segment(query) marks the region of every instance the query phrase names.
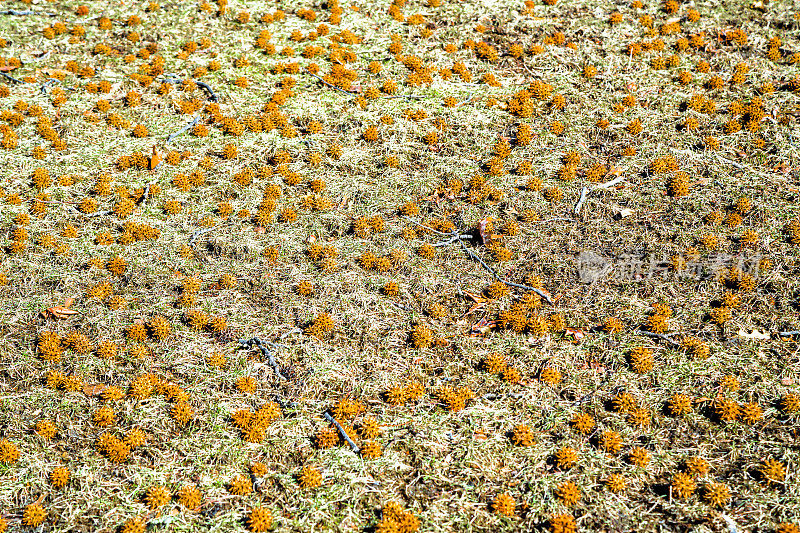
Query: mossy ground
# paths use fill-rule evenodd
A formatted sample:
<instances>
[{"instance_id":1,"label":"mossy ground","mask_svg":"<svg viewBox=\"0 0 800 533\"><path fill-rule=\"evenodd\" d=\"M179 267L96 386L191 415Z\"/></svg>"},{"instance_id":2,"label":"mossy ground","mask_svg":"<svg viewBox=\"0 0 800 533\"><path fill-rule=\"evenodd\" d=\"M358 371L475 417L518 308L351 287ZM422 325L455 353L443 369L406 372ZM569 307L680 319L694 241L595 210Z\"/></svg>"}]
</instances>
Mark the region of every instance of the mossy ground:
<instances>
[{"instance_id":1,"label":"mossy ground","mask_svg":"<svg viewBox=\"0 0 800 533\"><path fill-rule=\"evenodd\" d=\"M80 2L3 3L5 9L55 12L55 17L0 15L1 56L23 61L6 74L33 83L8 83L0 108L10 111L18 100L41 106L67 149L49 149L30 115L14 128L19 145L0 152L3 190L24 203L2 202L2 240L10 246L16 215L28 212L37 193L29 176L41 166L53 177L75 175L73 186L48 185L46 214L32 214L27 250L0 256L0 268L10 281L0 294L0 436L20 447L20 461L0 467L0 511L16 529L26 505L40 499L48 513L44 531L113 531L130 517L146 515L154 531L242 531L247 510L260 503L274 512L277 531L364 531L377 524L384 503L395 500L418 516L423 531L522 531L542 529L552 514L571 513L582 531L729 531L773 531L778 523L800 517L798 478L798 414L779 409L778 399L798 391L800 361L795 340L781 340L777 332L798 330L797 250L783 230L798 214L798 94L786 86L800 74L791 54L800 52L798 2L772 1L762 11L745 2L694 1L669 14L659 2L559 1L556 5L444 0L440 7L410 0L401 10L406 18L422 13L424 25L393 20L387 2L346 1L339 25L329 23L333 4L231 1L223 16L192 2L135 3L89 1L86 16L75 15ZM484 219L519 221L521 233L501 239L514 258L498 264L477 236L464 244L514 283L536 273L555 302L539 312L563 314L570 329L541 337L496 329L471 337L471 325L507 309L526 292L515 288L503 299L474 301L494 278L456 244L440 247L431 261L416 256L418 246L443 239L431 233L406 241L400 231L420 228L398 214L398 207L412 200L420 207L419 224L443 217L467 234ZM193 98L207 104L204 90L158 94L160 75L147 87L132 77L157 54L164 58L163 71L183 79L215 59L222 67L199 78L215 90L222 115L240 119L259 116L288 74L275 72L276 64L299 63L292 94L279 108L300 133L289 139L276 130L227 135L211 124L209 136L171 135L193 119L177 111L178 100ZM169 417L171 405L163 396L114 402L117 435L136 425L146 430L150 440L119 465L97 452L92 413L103 403L97 395L46 388L45 373L57 369L93 384L127 386L135 376L150 372L185 389L196 417L184 428ZM119 238L125 221L112 214L88 218L75 209L101 174L111 174L112 190L160 185L160 194L138 204L130 219L160 229L158 240L100 246L93 239L102 230ZM312 437L326 425L321 413L343 398L360 400L383 427L383 457L367 460L344 446L320 451ZM722 329L707 316L724 289L712 269L740 258L772 260ZM35 348L41 331L75 332L120 344L120 357L110 360L65 350L60 362L45 362ZM335 91L302 70L313 62L328 74L330 36L347 29L362 41L342 46L358 56L344 65L358 73L352 96ZM670 305L669 338L700 337L712 348L710 358L697 360L668 342L635 334L657 301ZM286 405L260 444L246 443L230 421L232 412L273 400ZM275 213L295 206L299 219L262 225L235 215L225 222L215 211L220 200L255 214L267 184L282 186ZM196 307L228 321L220 335L190 329L175 304L186 276L202 279ZM701 275L620 276L624 255L645 265L688 252L698 246ZM204 495L200 514L173 505L148 514L141 496L157 483L173 490L194 482ZM150 357L129 358L124 328L155 315L167 316L175 331L164 341L147 340ZM567 100L563 111L536 100L532 117L509 114L507 100L539 79ZM711 469L688 501L671 497L668 482L687 456L707 458ZM722 397L761 405L765 417L756 424L715 421L707 406ZM756 131L724 132L730 103L761 97L765 114ZM670 154L689 175L690 194L678 199L666 195L666 174L650 173L650 162ZM118 170L117 159L138 152L148 156L153 148L191 153L177 165ZM579 281L577 256L588 250L611 260L616 270L592 284ZM405 84L409 71L388 49L395 34L403 44L403 56L416 55L432 70L430 84ZM652 420L638 429L607 405L618 391L631 392ZM707 225L703 218L746 195L754 204L739 227ZM225 485L257 460L270 468L249 496L232 496ZM279 381L268 362L235 341L252 336L283 344L274 354L289 379ZM624 175L621 186L591 192L578 215L572 211L595 163L608 166L602 182ZM515 385L480 369L480 361L492 352L504 353L523 378ZM421 400L403 406L387 405L382 393L414 378L426 387ZM382 274L363 269L356 261L367 250L380 256L402 249L408 258ZM448 412L434 394L445 385L470 388L476 395L462 411ZM564 199L551 203L512 171L527 159L545 187L561 187ZM300 185L285 185L280 175L258 176L282 149L291 155L290 169L303 176ZM213 158L204 185L183 192L171 184L176 173L191 174L205 155ZM149 130L144 139L109 125L94 103L110 99L112 112ZM317 212L302 206L311 179L323 179L333 207ZM636 345L654 349L655 367L643 375L632 372L624 357ZM116 311L85 293L106 278L128 306ZM768 457L785 463L787 478L771 488L758 479L757 468ZM306 253L310 244L330 245L338 251L336 270L325 272ZM357 101L363 90L395 78L404 97ZM579 484L584 495L574 508L559 504L553 489L565 479ZM706 482L725 482L733 498L719 509L701 498ZM484 173L500 136L513 142L503 173ZM469 179L480 173L502 197L469 202ZM445 341L426 349L413 348L408 333L420 322ZM361 239L351 232L355 219L383 216L387 230ZM595 438L602 429L618 430L625 445L617 456L599 450ZM306 464L320 468L325 482L318 490L301 490L295 477ZM552 466L552 454L563 445L579 451L578 465L565 473ZM322 339L301 332L319 313L331 313L335 329ZM693 397L693 413L670 417L663 405L676 392ZM564 183L556 175L568 150L580 153L577 179ZM88 262L117 255L128 261L126 274L118 278ZM518 423L531 426L537 442L529 448L514 447L508 434ZM517 517L495 515L490 504L503 491L515 497ZM568 423L578 411L594 416L598 431L580 436ZM50 470L63 464L73 473L70 485L57 491L46 481ZM72 297L77 314L59 321L39 313ZM627 43L664 39L664 50L626 55ZM645 469L624 460L631 446L644 446L652 458ZM716 102L713 114L683 109L694 93ZM705 31L705 47L676 52L677 39ZM331 32L310 42L290 42L291 31L310 32L327 23ZM48 442L31 431L39 419L54 420L58 435ZM496 46L497 61L480 60L465 40ZM623 473L629 486L613 495L602 483L610 473ZM458 60L472 73L472 81L438 75ZM654 56L677 54L679 65L659 71L649 67ZM564 382L551 386L537 379L544 366L560 369ZM535 138L523 147L513 143L519 123L530 123ZM264 28L279 52L270 56L253 45ZM36 243L47 234L70 246L63 255ZM255 394L240 394L234 384L243 375L258 380ZM610 315L623 321L623 332L607 334L597 328ZM254 183L243 188L230 178L243 168L254 169ZM181 45L205 38L212 44L181 58ZM729 44L722 36L738 27L747 33L745 45ZM736 64L750 66L743 84L729 84ZM224 368L209 367L206 358L217 350L229 358ZM743 248L738 239L746 228L757 231L757 244ZM96 70L88 79L70 72L69 60ZM444 305L449 316L432 320L425 311L435 302ZM150 43L158 44L150 58L123 59ZM314 295L301 298L293 288L300 280L313 283ZM88 82L111 81L109 94L87 92ZM182 254L195 231L220 224L197 238L193 255ZM767 58L768 39L781 38L779 60ZM60 20L68 31L49 39L42 31ZM312 60L298 54L309 43L326 49ZM717 251L697 245L706 233L720 238ZM161 205L179 199L183 212L167 217ZM215 286L222 273L238 278L233 290ZM142 94L141 106L127 107L123 98L131 90ZM362 131L377 124L380 141L363 141ZM91 53L100 42L120 51L118 56ZM260 16L283 9L286 19L266 24ZM659 36L657 30L675 19L681 32ZM77 239L58 236L67 222L79 228ZM632 137L624 127L638 117L644 132ZM102 211L114 207L115 194L97 197ZM381 293L387 281L399 283L398 298ZM629 93L638 99L635 107L613 109ZM682 69L695 74L688 87L675 82ZM740 389L722 390L724 376L736 376ZM239 148L236 159L219 157L229 142ZM447 181L458 178L464 182L464 193L449 191ZM699 119L696 132L680 129L687 116ZM305 134L312 118L323 123L323 133ZM771 332L770 340L745 338L753 329ZM703 86L715 74L725 79L723 89ZM318 13L313 23L296 16L302 7ZM483 73L494 73L501 87L480 83ZM408 120L406 110L425 110L427 119ZM719 138L719 150L704 148L706 135ZM640 23L641 15L652 15L656 34ZM335 143L343 149L339 159L323 154ZM561 136L549 132L556 119L567 127ZM428 146L422 136L436 129L439 141ZM594 79L581 76L585 64L598 68ZM694 72L701 59L710 62L711 73ZM521 59L508 55L514 43L526 50ZM100 16L114 21L110 31L98 28ZM567 46L545 43L560 31ZM40 144L48 150L43 161L31 156ZM384 66L378 75L366 70L371 60ZM521 221L524 211L535 210L538 221ZM263 253L274 245L280 250L275 262ZM62 80L42 90L40 84L53 75ZM400 159L397 169L385 165L389 154ZM319 166L308 162L315 151L324 155ZM622 23L608 23L613 11L622 12ZM250 80L247 89L233 84L240 75ZM140 26L124 24L132 14L142 18ZM241 10L251 13L247 23L234 20ZM687 21L690 8L699 11L700 21ZM295 49L293 58L279 55L285 45ZM250 65L236 68L233 60L245 56ZM60 87L67 101L54 107Z\"/></svg>"}]
</instances>

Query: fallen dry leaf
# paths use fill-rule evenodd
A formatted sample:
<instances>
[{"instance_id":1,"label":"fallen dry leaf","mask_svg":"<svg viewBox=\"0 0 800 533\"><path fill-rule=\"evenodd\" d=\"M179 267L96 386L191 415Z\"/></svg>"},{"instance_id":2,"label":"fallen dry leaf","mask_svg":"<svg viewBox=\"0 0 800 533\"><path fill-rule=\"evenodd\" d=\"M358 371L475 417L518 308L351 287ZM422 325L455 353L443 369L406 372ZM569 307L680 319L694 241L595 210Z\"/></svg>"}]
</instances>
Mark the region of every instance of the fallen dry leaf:
<instances>
[{"instance_id":1,"label":"fallen dry leaf","mask_svg":"<svg viewBox=\"0 0 800 533\"><path fill-rule=\"evenodd\" d=\"M771 338L770 332L766 331L761 331L757 329L753 329L749 332L741 327L737 333L740 337L749 339L762 340L767 340Z\"/></svg>"},{"instance_id":2,"label":"fallen dry leaf","mask_svg":"<svg viewBox=\"0 0 800 533\"><path fill-rule=\"evenodd\" d=\"M485 245L491 240L491 236L488 230L488 226L491 221L488 217L480 220L477 227L478 229L482 244Z\"/></svg>"},{"instance_id":3,"label":"fallen dry leaf","mask_svg":"<svg viewBox=\"0 0 800 533\"><path fill-rule=\"evenodd\" d=\"M66 319L73 315L79 314L78 312L63 306L53 306L55 307L50 307L41 312L40 314L43 318L62 319Z\"/></svg>"},{"instance_id":4,"label":"fallen dry leaf","mask_svg":"<svg viewBox=\"0 0 800 533\"><path fill-rule=\"evenodd\" d=\"M99 383L96 384L84 385L83 390L84 394L88 397L92 397L101 394L103 390L107 389L107 385Z\"/></svg>"},{"instance_id":5,"label":"fallen dry leaf","mask_svg":"<svg viewBox=\"0 0 800 533\"><path fill-rule=\"evenodd\" d=\"M161 156L155 145L153 145L152 150L152 154L149 160L149 170L154 170L160 166L162 162Z\"/></svg>"},{"instance_id":6,"label":"fallen dry leaf","mask_svg":"<svg viewBox=\"0 0 800 533\"><path fill-rule=\"evenodd\" d=\"M477 322L471 326L471 328L469 336L472 337L484 336L496 327L496 321L487 319L488 318L484 317Z\"/></svg>"},{"instance_id":7,"label":"fallen dry leaf","mask_svg":"<svg viewBox=\"0 0 800 533\"><path fill-rule=\"evenodd\" d=\"M565 337L572 337L574 342L578 342L583 339L587 335L584 331L580 329L571 328L567 327L565 331Z\"/></svg>"},{"instance_id":8,"label":"fallen dry leaf","mask_svg":"<svg viewBox=\"0 0 800 533\"><path fill-rule=\"evenodd\" d=\"M484 297L477 294L466 291L464 291L464 294L473 300L474 302L479 303L483 303L487 301L488 300Z\"/></svg>"},{"instance_id":9,"label":"fallen dry leaf","mask_svg":"<svg viewBox=\"0 0 800 533\"><path fill-rule=\"evenodd\" d=\"M619 220L627 217L632 215L634 212L632 209L628 208L622 208L618 210L617 210L615 214L615 218Z\"/></svg>"}]
</instances>

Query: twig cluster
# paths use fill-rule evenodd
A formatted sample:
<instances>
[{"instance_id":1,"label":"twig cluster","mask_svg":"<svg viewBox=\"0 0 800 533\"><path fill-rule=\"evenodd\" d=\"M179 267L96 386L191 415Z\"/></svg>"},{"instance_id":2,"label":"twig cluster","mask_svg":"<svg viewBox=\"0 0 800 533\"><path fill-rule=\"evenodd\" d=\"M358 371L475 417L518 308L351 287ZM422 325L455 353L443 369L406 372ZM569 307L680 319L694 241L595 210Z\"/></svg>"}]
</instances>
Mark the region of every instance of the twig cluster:
<instances>
[{"instance_id":1,"label":"twig cluster","mask_svg":"<svg viewBox=\"0 0 800 533\"><path fill-rule=\"evenodd\" d=\"M488 264L477 254L468 248L463 241L467 240L471 240L475 237L469 234L461 234L457 229L450 233L441 232L417 222L412 219L401 215L402 218L439 235L447 237L447 239L434 244L431 246L439 247L458 242L463 250L472 258L478 262L486 270L493 275L495 279L508 286L526 290L533 291L550 304L553 304L552 298L545 292L540 289L530 286L516 283L505 280L493 267Z\"/></svg>"}]
</instances>

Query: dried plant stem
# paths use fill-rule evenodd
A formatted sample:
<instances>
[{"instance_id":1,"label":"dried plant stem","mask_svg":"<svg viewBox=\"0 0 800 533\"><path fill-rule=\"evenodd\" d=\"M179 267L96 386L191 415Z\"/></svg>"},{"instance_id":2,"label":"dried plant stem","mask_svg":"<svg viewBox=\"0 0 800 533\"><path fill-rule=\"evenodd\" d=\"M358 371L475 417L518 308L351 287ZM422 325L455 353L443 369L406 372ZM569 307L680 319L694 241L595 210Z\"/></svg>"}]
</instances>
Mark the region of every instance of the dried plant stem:
<instances>
[{"instance_id":1,"label":"dried plant stem","mask_svg":"<svg viewBox=\"0 0 800 533\"><path fill-rule=\"evenodd\" d=\"M580 197L574 208L574 214L578 215L583 204L587 200L588 196L592 191L604 189L609 188L620 183L625 179L623 175L621 175L616 178L608 182L596 185L589 187L583 187L581 193Z\"/></svg>"}]
</instances>

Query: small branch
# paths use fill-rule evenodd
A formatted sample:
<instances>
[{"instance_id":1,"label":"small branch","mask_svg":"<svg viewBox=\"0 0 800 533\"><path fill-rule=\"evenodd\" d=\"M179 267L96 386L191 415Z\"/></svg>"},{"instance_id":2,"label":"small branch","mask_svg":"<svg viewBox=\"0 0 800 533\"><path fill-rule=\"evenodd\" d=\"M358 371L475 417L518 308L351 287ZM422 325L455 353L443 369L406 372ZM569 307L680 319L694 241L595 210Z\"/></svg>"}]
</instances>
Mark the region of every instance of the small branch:
<instances>
[{"instance_id":1,"label":"small branch","mask_svg":"<svg viewBox=\"0 0 800 533\"><path fill-rule=\"evenodd\" d=\"M311 72L307 69L304 69L306 72L319 80L324 84L336 90L345 94L353 95L358 94L351 91L347 91L336 86L328 82L321 77Z\"/></svg>"},{"instance_id":2,"label":"small branch","mask_svg":"<svg viewBox=\"0 0 800 533\"><path fill-rule=\"evenodd\" d=\"M1 75L8 80L18 84L29 84L29 82L26 82L22 80L20 80L4 72L0 71L0 75Z\"/></svg>"},{"instance_id":3,"label":"small branch","mask_svg":"<svg viewBox=\"0 0 800 533\"><path fill-rule=\"evenodd\" d=\"M270 345L273 347L280 346L273 343L263 341L257 337L250 339L240 339L238 342L242 348L252 350L254 345L261 351L262 355L265 355L268 359L269 363L278 377L283 380L287 380L288 378L282 374L279 366L272 352L263 345L266 344Z\"/></svg>"},{"instance_id":4,"label":"small branch","mask_svg":"<svg viewBox=\"0 0 800 533\"><path fill-rule=\"evenodd\" d=\"M586 199L591 189L587 187L583 187L578 201L575 206L573 211L575 215L578 215L580 211L582 206Z\"/></svg>"},{"instance_id":5,"label":"small branch","mask_svg":"<svg viewBox=\"0 0 800 533\"><path fill-rule=\"evenodd\" d=\"M510 282L502 278L496 271L496 270L486 263L479 255L467 248L463 241L458 241L465 252L480 263L483 268L492 274L494 278L508 286L514 287L520 289L533 291L550 304L553 304L551 297L546 293L540 289L530 286Z\"/></svg>"},{"instance_id":6,"label":"small branch","mask_svg":"<svg viewBox=\"0 0 800 533\"><path fill-rule=\"evenodd\" d=\"M212 231L213 230L222 225L223 224L219 224L214 226L200 229L194 232L190 237L188 243L189 246L194 247L194 242L201 236Z\"/></svg>"},{"instance_id":7,"label":"small branch","mask_svg":"<svg viewBox=\"0 0 800 533\"><path fill-rule=\"evenodd\" d=\"M206 83L195 80L195 83L200 87L207 91L208 95L208 99L212 101L213 102L217 102L218 100L217 96L214 92L212 88L207 84Z\"/></svg>"},{"instance_id":8,"label":"small branch","mask_svg":"<svg viewBox=\"0 0 800 533\"><path fill-rule=\"evenodd\" d=\"M531 222L533 224L551 222L560 221L573 222L577 222L577 220L572 218L556 217L552 218L540 220L536 220Z\"/></svg>"},{"instance_id":9,"label":"small branch","mask_svg":"<svg viewBox=\"0 0 800 533\"><path fill-rule=\"evenodd\" d=\"M389 95L387 96L383 96L382 99L395 99L399 98L414 99L421 99L426 97L422 95Z\"/></svg>"},{"instance_id":10,"label":"small branch","mask_svg":"<svg viewBox=\"0 0 800 533\"><path fill-rule=\"evenodd\" d=\"M437 234L442 236L449 237L453 236L453 233L446 233L438 231L430 227L415 221L412 219L403 215L400 215L400 218L408 221L418 226Z\"/></svg>"},{"instance_id":11,"label":"small branch","mask_svg":"<svg viewBox=\"0 0 800 533\"><path fill-rule=\"evenodd\" d=\"M473 239L472 235L459 234L457 229L450 233L444 233L417 222L406 216L400 215L400 218L404 219L435 233L449 238L433 245L435 247L439 247L458 242L466 253L474 259L478 261L484 269L491 273L497 280L508 286L519 288L525 290L529 290L534 292L551 304L553 303L551 297L543 291L534 287L515 283L507 281L498 274L495 269L486 263L478 254L467 248L463 241Z\"/></svg>"},{"instance_id":12,"label":"small branch","mask_svg":"<svg viewBox=\"0 0 800 533\"><path fill-rule=\"evenodd\" d=\"M507 394L499 393L488 393L481 396L482 399L493 400L497 400L505 398L518 399L522 398L524 394L518 393L505 393Z\"/></svg>"},{"instance_id":13,"label":"small branch","mask_svg":"<svg viewBox=\"0 0 800 533\"><path fill-rule=\"evenodd\" d=\"M49 87L57 83L61 83L59 82L61 81L54 78L48 78L44 83L40 85L40 92L44 94L46 94Z\"/></svg>"},{"instance_id":14,"label":"small branch","mask_svg":"<svg viewBox=\"0 0 800 533\"><path fill-rule=\"evenodd\" d=\"M3 11L0 11L0 15L25 16L32 15L53 16L57 16L57 13L45 12L39 12L31 10L26 10L22 11L18 10L7 10Z\"/></svg>"},{"instance_id":15,"label":"small branch","mask_svg":"<svg viewBox=\"0 0 800 533\"><path fill-rule=\"evenodd\" d=\"M453 243L461 239L466 240L472 240L474 235L468 234L457 234L450 237L450 238L432 245L434 247L439 247L448 245Z\"/></svg>"},{"instance_id":16,"label":"small branch","mask_svg":"<svg viewBox=\"0 0 800 533\"><path fill-rule=\"evenodd\" d=\"M201 113L197 113L191 122L187 124L179 130L169 135L165 143L168 144L176 137L198 124L201 118Z\"/></svg>"},{"instance_id":17,"label":"small branch","mask_svg":"<svg viewBox=\"0 0 800 533\"><path fill-rule=\"evenodd\" d=\"M782 331L777 334L781 337L791 337L800 335L800 331Z\"/></svg>"},{"instance_id":18,"label":"small branch","mask_svg":"<svg viewBox=\"0 0 800 533\"><path fill-rule=\"evenodd\" d=\"M680 346L680 342L677 341L666 335L650 332L643 330L635 330L634 332L636 335L649 337L658 339L663 340L671 344L676 346Z\"/></svg>"},{"instance_id":19,"label":"small branch","mask_svg":"<svg viewBox=\"0 0 800 533\"><path fill-rule=\"evenodd\" d=\"M151 183L147 183L141 200L140 203L146 203L149 197L150 191Z\"/></svg>"},{"instance_id":20,"label":"small branch","mask_svg":"<svg viewBox=\"0 0 800 533\"><path fill-rule=\"evenodd\" d=\"M61 80L54 78L48 78L44 83L40 85L40 91L44 94L48 93L46 89L53 85L62 83ZM63 88L67 90L73 91L77 90L73 87L65 86Z\"/></svg>"},{"instance_id":21,"label":"small branch","mask_svg":"<svg viewBox=\"0 0 800 533\"><path fill-rule=\"evenodd\" d=\"M589 187L583 187L581 193L580 197L574 208L574 214L578 215L583 204L586 200L589 194L593 191L597 190L606 189L618 184L625 180L625 176L621 175L616 178L610 181L605 183L599 184Z\"/></svg>"},{"instance_id":22,"label":"small branch","mask_svg":"<svg viewBox=\"0 0 800 533\"><path fill-rule=\"evenodd\" d=\"M593 190L607 189L620 183L625 180L625 176L621 175L616 178L608 182L602 184L596 185L591 188Z\"/></svg>"},{"instance_id":23,"label":"small branch","mask_svg":"<svg viewBox=\"0 0 800 533\"><path fill-rule=\"evenodd\" d=\"M327 411L322 414L325 419L336 427L342 437L347 441L351 448L353 452L358 453L360 452L360 448L356 444L350 437L336 419Z\"/></svg>"}]
</instances>

